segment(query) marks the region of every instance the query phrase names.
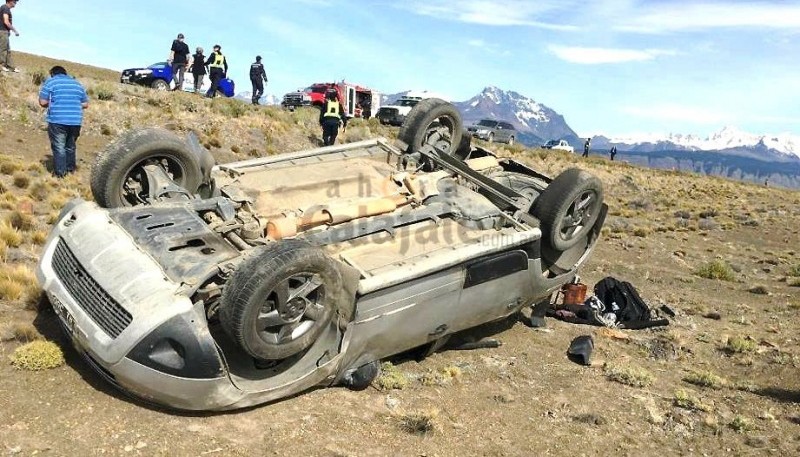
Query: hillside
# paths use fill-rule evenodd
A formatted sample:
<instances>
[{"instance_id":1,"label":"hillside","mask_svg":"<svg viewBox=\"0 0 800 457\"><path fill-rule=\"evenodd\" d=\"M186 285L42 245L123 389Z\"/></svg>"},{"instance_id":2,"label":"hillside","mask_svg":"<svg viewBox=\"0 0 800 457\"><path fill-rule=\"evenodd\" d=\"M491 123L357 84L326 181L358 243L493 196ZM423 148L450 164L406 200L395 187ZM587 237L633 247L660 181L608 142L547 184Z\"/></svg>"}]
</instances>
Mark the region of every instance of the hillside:
<instances>
[{"instance_id":1,"label":"hillside","mask_svg":"<svg viewBox=\"0 0 800 457\"><path fill-rule=\"evenodd\" d=\"M797 439L800 420L800 230L800 192L674 171L653 170L629 164L518 146L490 145L499 155L515 157L551 177L570 167L582 167L602 179L610 210L600 242L581 277L589 287L609 275L632 282L654 309L666 305L676 313L669 327L639 331L599 329L548 319L548 328L535 330L514 319L480 327L464 336L473 339L491 335L504 343L498 348L469 351L443 350L419 362L407 356L392 359L395 389L376 386L360 392L325 387L272 404L226 414L186 414L159 410L120 394L93 372L60 333L55 314L40 296L33 274L43 243L62 206L72 197L92 198L87 185L92 158L121 131L142 126L163 125L181 134L194 130L220 163L318 146L321 136L315 110L282 111L277 107L254 107L237 100L208 100L186 93L160 93L144 88L118 85L115 72L63 62L90 90L91 104L78 146L79 173L59 182L46 172L49 146L40 107L36 104L37 79L55 60L16 54L24 73L0 75L0 299L0 451L20 455L323 455L340 456L407 455L454 456L477 455L529 456L534 455L795 455L800 449ZM68 363L50 371L21 371L9 365L8 358L23 342L43 338L58 342ZM595 343L594 364L587 368L570 362L565 354L572 338L592 334ZM380 135L392 139L398 130L355 119L339 141L350 142Z\"/></svg>"}]
</instances>

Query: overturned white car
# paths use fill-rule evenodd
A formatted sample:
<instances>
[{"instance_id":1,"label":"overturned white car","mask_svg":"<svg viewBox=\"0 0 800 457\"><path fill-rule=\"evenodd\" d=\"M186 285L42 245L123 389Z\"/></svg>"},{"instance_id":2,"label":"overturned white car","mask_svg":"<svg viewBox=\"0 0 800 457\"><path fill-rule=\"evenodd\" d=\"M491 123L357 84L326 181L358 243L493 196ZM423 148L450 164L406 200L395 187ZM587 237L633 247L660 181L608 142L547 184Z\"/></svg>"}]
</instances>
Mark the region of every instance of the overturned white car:
<instances>
[{"instance_id":1,"label":"overturned white car","mask_svg":"<svg viewBox=\"0 0 800 457\"><path fill-rule=\"evenodd\" d=\"M510 315L544 300L573 277L596 243L606 212L600 180L583 171L571 168L552 180L516 161L498 158L483 149L463 146L461 117L450 103L430 98L417 104L401 131L398 147L378 139L215 166L193 135L186 140L159 128L127 132L100 155L92 171L92 190L97 203L75 200L66 205L47 242L36 274L76 348L99 373L115 385L146 400L185 410L218 410L238 408L278 399L321 385L367 386L376 376L379 359L420 346L437 347L453 333Z\"/></svg>"}]
</instances>

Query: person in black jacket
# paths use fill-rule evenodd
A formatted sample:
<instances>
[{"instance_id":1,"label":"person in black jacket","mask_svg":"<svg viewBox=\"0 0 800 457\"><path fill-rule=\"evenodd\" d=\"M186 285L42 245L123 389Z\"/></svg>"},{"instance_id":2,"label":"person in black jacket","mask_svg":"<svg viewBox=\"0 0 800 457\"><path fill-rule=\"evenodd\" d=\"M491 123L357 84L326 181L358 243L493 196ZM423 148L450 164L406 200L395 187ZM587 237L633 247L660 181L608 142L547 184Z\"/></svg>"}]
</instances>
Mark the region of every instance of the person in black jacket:
<instances>
[{"instance_id":1,"label":"person in black jacket","mask_svg":"<svg viewBox=\"0 0 800 457\"><path fill-rule=\"evenodd\" d=\"M205 97L211 98L214 96L219 88L219 82L226 77L228 69L228 63L226 58L221 52L221 46L217 44L213 46L213 51L204 64L209 67L209 74L211 81L211 86Z\"/></svg>"},{"instance_id":2,"label":"person in black jacket","mask_svg":"<svg viewBox=\"0 0 800 457\"><path fill-rule=\"evenodd\" d=\"M203 53L203 47L196 47L196 53L192 57L191 71L194 77L194 92L196 93L200 91L203 83L204 77L207 73L206 64L205 62L206 58Z\"/></svg>"},{"instance_id":3,"label":"person in black jacket","mask_svg":"<svg viewBox=\"0 0 800 457\"><path fill-rule=\"evenodd\" d=\"M184 35L179 33L173 42L171 47L169 61L171 64L175 86L173 90L177 91L182 90L185 72L189 65L188 57L190 53L188 45L184 41Z\"/></svg>"},{"instance_id":4,"label":"person in black jacket","mask_svg":"<svg viewBox=\"0 0 800 457\"><path fill-rule=\"evenodd\" d=\"M330 89L326 94L326 101L320 113L319 121L323 131L323 146L334 145L340 125L346 125L347 119L338 100L338 95L336 90Z\"/></svg>"},{"instance_id":5,"label":"person in black jacket","mask_svg":"<svg viewBox=\"0 0 800 457\"><path fill-rule=\"evenodd\" d=\"M264 90L264 86L263 83L268 82L264 67L260 60L262 60L261 56L256 56L256 61L250 65L250 78L252 85L252 105L259 105L259 100L263 94Z\"/></svg>"}]
</instances>

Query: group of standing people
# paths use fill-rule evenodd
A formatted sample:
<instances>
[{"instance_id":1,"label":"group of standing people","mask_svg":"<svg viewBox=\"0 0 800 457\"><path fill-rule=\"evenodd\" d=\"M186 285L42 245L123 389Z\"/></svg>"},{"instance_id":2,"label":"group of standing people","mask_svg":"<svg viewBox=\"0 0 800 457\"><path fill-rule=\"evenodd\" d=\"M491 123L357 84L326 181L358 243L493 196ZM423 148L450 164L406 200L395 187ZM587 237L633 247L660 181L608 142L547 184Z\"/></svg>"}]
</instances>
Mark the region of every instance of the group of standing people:
<instances>
[{"instance_id":1,"label":"group of standing people","mask_svg":"<svg viewBox=\"0 0 800 457\"><path fill-rule=\"evenodd\" d=\"M185 37L183 33L179 33L171 46L168 62L171 66L175 85L174 90L181 90L184 83L185 72L190 69L194 77L194 89L195 93L200 91L205 77L208 73L211 85L205 96L211 98L219 88L220 81L226 78L229 66L226 57L222 54L220 45L214 45L212 53L206 58L202 47L197 47L194 55L190 56L189 46L185 42Z\"/></svg>"},{"instance_id":2,"label":"group of standing people","mask_svg":"<svg viewBox=\"0 0 800 457\"><path fill-rule=\"evenodd\" d=\"M584 144L584 150L582 156L583 157L588 157L589 155L590 148L591 142L591 138L587 138ZM612 146L609 151L610 159L612 161L614 161L617 154L617 147L613 145Z\"/></svg>"},{"instance_id":3,"label":"group of standing people","mask_svg":"<svg viewBox=\"0 0 800 457\"><path fill-rule=\"evenodd\" d=\"M212 54L206 58L202 47L197 47L194 55L189 56L189 46L184 42L185 36L180 32L172 44L168 61L171 64L175 86L174 90L181 90L184 82L185 71L190 69L194 77L194 93L200 92L206 74L208 74L212 85L206 93L206 97L213 97L218 89L221 81L226 78L229 67L226 57L222 54L220 45L214 45ZM256 61L251 64L249 76L252 84L252 104L257 105L264 92L264 83L268 81L261 56L256 56Z\"/></svg>"}]
</instances>

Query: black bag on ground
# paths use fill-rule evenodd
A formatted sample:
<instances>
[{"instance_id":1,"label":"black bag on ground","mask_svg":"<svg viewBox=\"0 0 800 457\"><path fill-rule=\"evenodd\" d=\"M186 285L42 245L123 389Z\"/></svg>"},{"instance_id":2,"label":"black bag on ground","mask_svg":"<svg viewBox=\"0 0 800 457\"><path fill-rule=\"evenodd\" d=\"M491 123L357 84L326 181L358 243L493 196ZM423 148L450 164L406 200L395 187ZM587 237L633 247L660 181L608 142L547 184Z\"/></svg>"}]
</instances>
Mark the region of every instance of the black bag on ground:
<instances>
[{"instance_id":1,"label":"black bag on ground","mask_svg":"<svg viewBox=\"0 0 800 457\"><path fill-rule=\"evenodd\" d=\"M648 321L652 318L650 310L648 306L642 299L635 288L628 282L624 281L620 281L612 277L606 277L598 282L594 287L594 293L602 302L605 306L605 312L612 312L616 314L618 322L641 321Z\"/></svg>"}]
</instances>

